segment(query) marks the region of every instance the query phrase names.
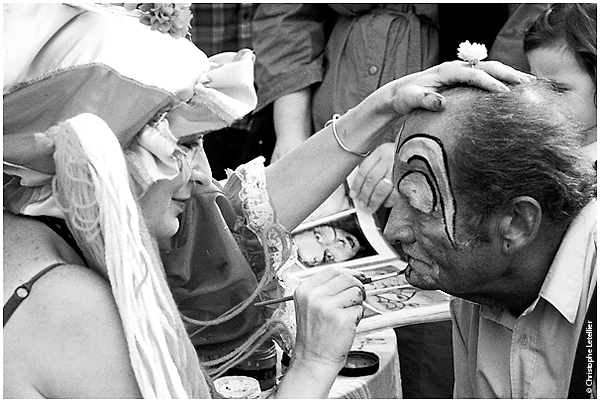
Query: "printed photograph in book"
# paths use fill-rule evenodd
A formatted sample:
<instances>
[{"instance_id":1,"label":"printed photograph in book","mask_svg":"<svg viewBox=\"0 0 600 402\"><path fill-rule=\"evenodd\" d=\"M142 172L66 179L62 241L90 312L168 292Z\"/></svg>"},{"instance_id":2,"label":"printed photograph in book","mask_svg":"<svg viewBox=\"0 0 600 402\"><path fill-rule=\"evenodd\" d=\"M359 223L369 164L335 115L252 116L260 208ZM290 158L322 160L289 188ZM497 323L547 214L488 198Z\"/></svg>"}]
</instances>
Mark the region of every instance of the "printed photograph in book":
<instances>
[{"instance_id":1,"label":"printed photograph in book","mask_svg":"<svg viewBox=\"0 0 600 402\"><path fill-rule=\"evenodd\" d=\"M372 248L360 227L356 213L353 212L335 219L320 223L293 234L293 238L298 248L298 257L300 262L306 267L312 267L353 260L365 257L371 257L377 255L376 251Z\"/></svg>"},{"instance_id":2,"label":"printed photograph in book","mask_svg":"<svg viewBox=\"0 0 600 402\"><path fill-rule=\"evenodd\" d=\"M441 291L421 290L409 284L404 274L407 264L396 251L384 239L380 225L375 216L357 206L358 205L348 194L348 185L342 186L310 216L291 233L298 250L298 262L287 270L280 278L280 284L286 289L284 293L291 294L299 282L321 269L334 265L363 272L367 278L381 278L365 285L367 297L364 303L364 316L357 329L358 333L419 323L450 319L449 306L450 296Z\"/></svg>"},{"instance_id":3,"label":"printed photograph in book","mask_svg":"<svg viewBox=\"0 0 600 402\"><path fill-rule=\"evenodd\" d=\"M343 186L312 215L291 233L298 250L298 265L300 271L308 271L312 274L317 269L334 264L346 267L358 267L386 261L399 261L398 253L384 240L380 229L373 215L356 207L354 202L347 194L347 186ZM343 205L343 210L333 209ZM326 210L325 206L334 206Z\"/></svg>"}]
</instances>

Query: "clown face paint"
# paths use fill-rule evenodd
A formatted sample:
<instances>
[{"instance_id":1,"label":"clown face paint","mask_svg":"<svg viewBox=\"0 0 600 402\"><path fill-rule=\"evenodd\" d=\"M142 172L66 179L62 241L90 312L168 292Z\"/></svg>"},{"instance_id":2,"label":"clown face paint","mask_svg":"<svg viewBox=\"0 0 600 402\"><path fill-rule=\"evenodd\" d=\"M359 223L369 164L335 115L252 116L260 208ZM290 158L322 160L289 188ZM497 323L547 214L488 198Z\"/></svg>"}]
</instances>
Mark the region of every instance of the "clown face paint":
<instances>
[{"instance_id":1,"label":"clown face paint","mask_svg":"<svg viewBox=\"0 0 600 402\"><path fill-rule=\"evenodd\" d=\"M415 134L399 142L396 149L396 163L394 169L394 177L398 177L397 188L400 194L406 197L412 207L425 214L443 217L446 234L451 242L455 247L455 200L451 188L447 160L443 145L438 138L424 134Z\"/></svg>"}]
</instances>

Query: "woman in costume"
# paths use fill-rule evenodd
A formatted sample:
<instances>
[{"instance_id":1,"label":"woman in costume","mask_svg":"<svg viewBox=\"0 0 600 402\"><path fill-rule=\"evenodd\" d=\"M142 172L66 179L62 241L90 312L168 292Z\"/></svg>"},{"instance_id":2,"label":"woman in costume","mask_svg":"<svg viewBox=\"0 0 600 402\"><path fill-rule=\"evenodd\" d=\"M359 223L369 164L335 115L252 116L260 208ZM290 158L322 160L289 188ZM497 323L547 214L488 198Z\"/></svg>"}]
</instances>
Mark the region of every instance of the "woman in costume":
<instances>
[{"instance_id":1,"label":"woman in costume","mask_svg":"<svg viewBox=\"0 0 600 402\"><path fill-rule=\"evenodd\" d=\"M10 398L187 398L210 398L213 394L211 376L200 366L188 324L219 324L226 319L195 320L184 313L185 296L176 302L178 289L189 287L189 277L171 291L166 277L173 265L168 256L186 251L195 230L194 200L214 185L201 145L202 135L230 124L253 108L257 100L252 85L252 53L245 52L209 59L186 39L173 39L160 20L150 20L150 27L138 23L139 12L126 13L109 6L51 4L4 4L4 254L4 396ZM221 214L236 236L249 231L265 250L263 274L256 289L244 300L233 305L232 314L246 310L273 277L296 259L287 231L295 227L331 193L363 158L357 154L373 149L383 129L413 108L441 109L444 100L434 92L439 85L465 81L492 90L506 90L505 86L481 70L485 69L502 80L517 82L527 77L499 64L483 64L480 70L458 62L409 76L386 85L291 154L264 170L258 160L233 171L224 189L218 189L233 205L234 214ZM276 397L324 398L343 364L362 313L362 284L344 271L327 270L303 282L295 293L296 329L291 365L277 390ZM277 324L277 314L264 314L265 326L248 340L260 342ZM251 350L246 342L234 350L233 361ZM213 200L229 211L218 196Z\"/></svg>"}]
</instances>

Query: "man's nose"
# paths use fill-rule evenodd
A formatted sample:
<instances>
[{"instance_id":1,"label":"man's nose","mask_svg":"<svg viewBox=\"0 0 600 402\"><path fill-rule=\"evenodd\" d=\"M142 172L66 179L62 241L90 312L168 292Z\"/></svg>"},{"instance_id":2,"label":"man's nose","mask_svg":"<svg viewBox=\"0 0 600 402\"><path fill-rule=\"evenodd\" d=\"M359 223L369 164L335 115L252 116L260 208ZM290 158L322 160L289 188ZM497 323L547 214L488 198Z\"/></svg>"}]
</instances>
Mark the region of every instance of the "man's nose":
<instances>
[{"instance_id":1,"label":"man's nose","mask_svg":"<svg viewBox=\"0 0 600 402\"><path fill-rule=\"evenodd\" d=\"M195 182L202 186L208 186L212 181L212 172L207 158L203 147L200 147L195 153L191 165L191 175L190 180Z\"/></svg>"},{"instance_id":2,"label":"man's nose","mask_svg":"<svg viewBox=\"0 0 600 402\"><path fill-rule=\"evenodd\" d=\"M415 237L414 232L410 223L410 212L406 205L398 205L398 204L393 207L386 224L384 231L384 237L388 243L392 245L403 244L409 244L415 242Z\"/></svg>"}]
</instances>

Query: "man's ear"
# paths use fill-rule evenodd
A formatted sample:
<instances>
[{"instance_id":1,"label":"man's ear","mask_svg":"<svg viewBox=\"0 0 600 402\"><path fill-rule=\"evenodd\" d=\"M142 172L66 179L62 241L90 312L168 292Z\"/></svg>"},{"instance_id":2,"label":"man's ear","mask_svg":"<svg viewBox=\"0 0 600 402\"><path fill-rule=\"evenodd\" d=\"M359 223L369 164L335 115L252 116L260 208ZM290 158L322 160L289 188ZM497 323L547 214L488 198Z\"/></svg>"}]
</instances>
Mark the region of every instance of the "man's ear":
<instances>
[{"instance_id":1,"label":"man's ear","mask_svg":"<svg viewBox=\"0 0 600 402\"><path fill-rule=\"evenodd\" d=\"M508 208L504 211L504 215L500 224L500 231L502 236L504 253L510 254L520 250L535 240L541 227L542 219L542 210L540 205L534 198L527 196L520 196L512 199Z\"/></svg>"}]
</instances>

